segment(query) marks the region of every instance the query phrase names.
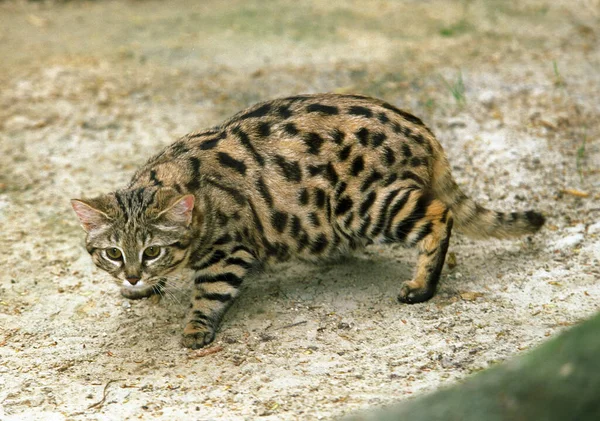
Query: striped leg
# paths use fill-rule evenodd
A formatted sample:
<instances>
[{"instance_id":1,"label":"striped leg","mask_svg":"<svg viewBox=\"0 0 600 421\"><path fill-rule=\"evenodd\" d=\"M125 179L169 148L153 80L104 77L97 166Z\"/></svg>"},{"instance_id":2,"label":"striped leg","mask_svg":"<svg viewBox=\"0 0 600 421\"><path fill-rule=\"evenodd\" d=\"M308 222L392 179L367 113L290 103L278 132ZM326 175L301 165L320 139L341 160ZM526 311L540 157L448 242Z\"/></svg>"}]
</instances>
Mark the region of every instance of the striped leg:
<instances>
[{"instance_id":1,"label":"striped leg","mask_svg":"<svg viewBox=\"0 0 600 421\"><path fill-rule=\"evenodd\" d=\"M414 303L426 301L434 295L446 255L452 226L452 216L450 210L442 202L438 200L428 191L415 186L407 186L399 182L390 184L387 189L378 195L374 192L370 193L361 205L359 214L363 219L358 235L365 235L371 240L377 242L397 242L412 246L418 245L419 251L419 258L414 279L404 283L398 297L399 301L407 303Z\"/></svg>"},{"instance_id":2,"label":"striped leg","mask_svg":"<svg viewBox=\"0 0 600 421\"><path fill-rule=\"evenodd\" d=\"M411 281L407 281L402 285L398 300L404 303L417 303L429 300L435 293L440 277L448 247L453 223L452 215L448 208L441 202L424 193L414 201L414 205L408 216L394 225L397 238L404 241L409 245L418 245L419 255L414 277Z\"/></svg>"},{"instance_id":3,"label":"striped leg","mask_svg":"<svg viewBox=\"0 0 600 421\"><path fill-rule=\"evenodd\" d=\"M192 302L187 324L184 329L182 343L185 347L196 349L201 348L209 344L214 340L216 331L224 314L238 294L244 276L256 261L253 255L245 246L235 246L228 249L216 249L204 259L193 267L196 271L194 280L195 294Z\"/></svg>"}]
</instances>

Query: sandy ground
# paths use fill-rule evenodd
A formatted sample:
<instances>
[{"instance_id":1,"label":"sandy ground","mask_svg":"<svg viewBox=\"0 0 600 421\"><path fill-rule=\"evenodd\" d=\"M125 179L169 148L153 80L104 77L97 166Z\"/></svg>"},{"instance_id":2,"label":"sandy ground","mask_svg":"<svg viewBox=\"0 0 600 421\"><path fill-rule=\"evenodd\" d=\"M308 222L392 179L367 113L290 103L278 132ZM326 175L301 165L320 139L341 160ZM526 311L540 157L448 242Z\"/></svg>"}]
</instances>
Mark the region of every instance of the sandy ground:
<instances>
[{"instance_id":1,"label":"sandy ground","mask_svg":"<svg viewBox=\"0 0 600 421\"><path fill-rule=\"evenodd\" d=\"M0 2L0 369L0 420L226 419L305 420L337 418L353 411L406 399L460 379L526 350L600 309L600 61L600 1L387 1L359 2L276 1L178 2ZM394 247L374 247L342 262L318 266L292 263L247 282L244 293L229 313L209 354L181 348L179 341L186 305L186 288L172 289L170 297L159 302L124 300L111 280L94 268L83 246L83 234L69 206L69 198L105 192L123 185L145 159L188 131L213 125L254 101L291 94L322 91L356 92L380 97L422 117L444 144L460 185L483 204L501 210L536 208L546 214L549 223L539 235L515 241L472 241L458 234L452 238L453 267L446 266L438 294L428 303L411 306L395 303L401 281L409 278L416 258L412 251Z\"/></svg>"}]
</instances>

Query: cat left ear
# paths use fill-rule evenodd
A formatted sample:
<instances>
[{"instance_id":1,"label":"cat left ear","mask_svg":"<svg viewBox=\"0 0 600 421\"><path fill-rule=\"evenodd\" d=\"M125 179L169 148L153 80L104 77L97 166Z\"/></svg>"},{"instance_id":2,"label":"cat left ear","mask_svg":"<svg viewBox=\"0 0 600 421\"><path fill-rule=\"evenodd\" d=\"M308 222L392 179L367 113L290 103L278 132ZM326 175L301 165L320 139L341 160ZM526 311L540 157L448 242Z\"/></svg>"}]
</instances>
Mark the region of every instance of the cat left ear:
<instances>
[{"instance_id":1,"label":"cat left ear","mask_svg":"<svg viewBox=\"0 0 600 421\"><path fill-rule=\"evenodd\" d=\"M86 232L94 231L110 223L110 218L105 213L85 202L77 199L72 199L71 204L83 227Z\"/></svg>"},{"instance_id":2,"label":"cat left ear","mask_svg":"<svg viewBox=\"0 0 600 421\"><path fill-rule=\"evenodd\" d=\"M159 214L158 217L163 217L170 221L188 226L191 224L192 220L195 197L191 194L187 194L177 199L166 209Z\"/></svg>"}]
</instances>

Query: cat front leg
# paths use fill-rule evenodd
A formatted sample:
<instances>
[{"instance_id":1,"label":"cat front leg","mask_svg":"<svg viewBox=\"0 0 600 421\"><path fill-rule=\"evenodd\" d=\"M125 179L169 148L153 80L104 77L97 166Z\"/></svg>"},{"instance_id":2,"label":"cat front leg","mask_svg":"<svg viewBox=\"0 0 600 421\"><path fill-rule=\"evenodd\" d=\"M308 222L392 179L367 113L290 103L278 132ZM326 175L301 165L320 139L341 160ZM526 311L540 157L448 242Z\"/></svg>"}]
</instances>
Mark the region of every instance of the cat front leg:
<instances>
[{"instance_id":1,"label":"cat front leg","mask_svg":"<svg viewBox=\"0 0 600 421\"><path fill-rule=\"evenodd\" d=\"M229 249L215 249L199 262L192 266L196 271L194 275L194 293L186 325L183 332L182 344L188 348L196 349L201 348L209 344L214 340L216 332L225 313L239 293L239 289L247 272L253 267L256 261L251 251L243 246L239 245Z\"/></svg>"}]
</instances>

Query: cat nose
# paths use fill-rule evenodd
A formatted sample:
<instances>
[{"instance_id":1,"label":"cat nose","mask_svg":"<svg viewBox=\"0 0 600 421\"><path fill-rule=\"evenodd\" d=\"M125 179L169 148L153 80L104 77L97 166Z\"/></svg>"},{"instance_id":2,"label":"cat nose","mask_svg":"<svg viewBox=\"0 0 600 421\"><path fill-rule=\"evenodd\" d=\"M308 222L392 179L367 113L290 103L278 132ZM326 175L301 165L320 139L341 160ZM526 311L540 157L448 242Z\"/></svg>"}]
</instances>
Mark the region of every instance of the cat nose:
<instances>
[{"instance_id":1,"label":"cat nose","mask_svg":"<svg viewBox=\"0 0 600 421\"><path fill-rule=\"evenodd\" d=\"M141 278L138 276L129 276L125 279L132 285L136 285Z\"/></svg>"}]
</instances>

